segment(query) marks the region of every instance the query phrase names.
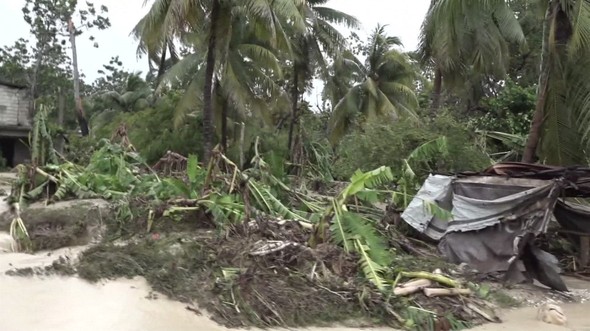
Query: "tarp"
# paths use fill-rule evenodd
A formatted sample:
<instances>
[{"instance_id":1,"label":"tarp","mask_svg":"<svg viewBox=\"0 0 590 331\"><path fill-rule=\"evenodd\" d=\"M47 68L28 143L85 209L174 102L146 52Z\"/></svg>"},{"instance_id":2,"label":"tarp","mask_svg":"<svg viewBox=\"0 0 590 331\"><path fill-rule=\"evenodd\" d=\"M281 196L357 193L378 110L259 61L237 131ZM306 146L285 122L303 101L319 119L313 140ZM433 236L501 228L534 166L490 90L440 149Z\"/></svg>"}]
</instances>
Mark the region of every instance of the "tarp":
<instances>
[{"instance_id":1,"label":"tarp","mask_svg":"<svg viewBox=\"0 0 590 331\"><path fill-rule=\"evenodd\" d=\"M411 203L402 214L402 218L416 230L439 242L439 250L452 263L466 263L483 273L502 271L506 272L521 259L531 275L550 287L560 290L567 290L559 276L555 257L532 246L532 241L537 235L546 231L562 187L559 179L512 178L495 176L474 176L462 177L439 175L430 175ZM446 213L436 212L438 208L450 211L449 219L443 218Z\"/></svg>"},{"instance_id":2,"label":"tarp","mask_svg":"<svg viewBox=\"0 0 590 331\"><path fill-rule=\"evenodd\" d=\"M557 181L551 180L541 180L514 178L488 177L479 177L457 178L452 176L436 175L430 175L402 215L403 219L416 230L435 240L440 240L444 235L454 232L464 232L481 230L505 222L526 218L526 227L535 233L544 232L551 213L545 211L552 209L559 194ZM451 212L452 219L443 219L441 213L433 212L433 208L429 204Z\"/></svg>"},{"instance_id":3,"label":"tarp","mask_svg":"<svg viewBox=\"0 0 590 331\"><path fill-rule=\"evenodd\" d=\"M554 214L557 221L564 229L575 232L587 234L590 234L590 208L589 206L567 201L559 200L554 210Z\"/></svg>"}]
</instances>

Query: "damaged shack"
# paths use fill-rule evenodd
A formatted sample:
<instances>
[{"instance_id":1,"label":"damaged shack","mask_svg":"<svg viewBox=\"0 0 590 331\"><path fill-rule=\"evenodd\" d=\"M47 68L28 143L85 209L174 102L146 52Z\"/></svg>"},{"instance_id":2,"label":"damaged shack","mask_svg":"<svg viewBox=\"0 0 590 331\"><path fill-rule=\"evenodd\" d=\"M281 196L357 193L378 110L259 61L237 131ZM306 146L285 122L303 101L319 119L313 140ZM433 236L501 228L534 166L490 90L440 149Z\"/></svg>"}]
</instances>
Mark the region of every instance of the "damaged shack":
<instances>
[{"instance_id":1,"label":"damaged shack","mask_svg":"<svg viewBox=\"0 0 590 331\"><path fill-rule=\"evenodd\" d=\"M513 162L496 164L480 173L438 174L430 175L402 215L403 220L420 233L437 242L439 251L450 263L465 263L482 274L503 273L506 281L515 282L536 279L542 284L559 291L568 290L561 278L557 258L535 246L534 241L537 236L547 231L550 222L557 222L565 233L579 245L579 264L588 266L588 237L590 233L590 209L580 198L590 198L590 168L573 167L567 168L526 164Z\"/></svg>"}]
</instances>

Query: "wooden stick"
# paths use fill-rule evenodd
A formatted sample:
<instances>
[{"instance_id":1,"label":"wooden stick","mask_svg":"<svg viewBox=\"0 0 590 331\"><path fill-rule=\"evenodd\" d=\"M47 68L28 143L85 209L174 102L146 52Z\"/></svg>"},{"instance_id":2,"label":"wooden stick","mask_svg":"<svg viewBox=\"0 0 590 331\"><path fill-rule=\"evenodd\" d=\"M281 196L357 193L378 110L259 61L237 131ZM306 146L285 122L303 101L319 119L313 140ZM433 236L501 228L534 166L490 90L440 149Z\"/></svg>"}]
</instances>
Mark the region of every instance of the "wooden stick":
<instances>
[{"instance_id":1,"label":"wooden stick","mask_svg":"<svg viewBox=\"0 0 590 331\"><path fill-rule=\"evenodd\" d=\"M469 295L471 294L471 290L467 289L451 288L453 289L443 288L424 288L423 290L424 294L428 297L446 296L461 295Z\"/></svg>"}]
</instances>

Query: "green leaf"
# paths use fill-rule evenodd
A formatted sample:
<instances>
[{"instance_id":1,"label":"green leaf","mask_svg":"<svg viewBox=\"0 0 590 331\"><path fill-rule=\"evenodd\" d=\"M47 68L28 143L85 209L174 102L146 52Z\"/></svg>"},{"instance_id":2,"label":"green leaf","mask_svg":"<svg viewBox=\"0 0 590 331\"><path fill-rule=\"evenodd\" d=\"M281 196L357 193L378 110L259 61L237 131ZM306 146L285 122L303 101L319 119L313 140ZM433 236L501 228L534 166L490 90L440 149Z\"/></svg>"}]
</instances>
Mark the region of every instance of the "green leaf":
<instances>
[{"instance_id":1,"label":"green leaf","mask_svg":"<svg viewBox=\"0 0 590 331\"><path fill-rule=\"evenodd\" d=\"M198 159L196 155L192 154L188 156L187 163L187 173L189 180L191 184L195 184L197 180L198 172L199 174L200 167L198 163Z\"/></svg>"}]
</instances>

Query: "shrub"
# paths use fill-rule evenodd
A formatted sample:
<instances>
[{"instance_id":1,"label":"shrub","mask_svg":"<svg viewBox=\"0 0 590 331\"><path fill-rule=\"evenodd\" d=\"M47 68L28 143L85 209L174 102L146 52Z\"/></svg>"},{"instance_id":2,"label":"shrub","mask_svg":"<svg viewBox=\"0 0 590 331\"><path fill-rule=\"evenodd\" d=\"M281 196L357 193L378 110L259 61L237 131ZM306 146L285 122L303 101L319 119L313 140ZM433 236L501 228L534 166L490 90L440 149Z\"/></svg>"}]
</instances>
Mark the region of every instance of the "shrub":
<instances>
[{"instance_id":1,"label":"shrub","mask_svg":"<svg viewBox=\"0 0 590 331\"><path fill-rule=\"evenodd\" d=\"M403 170L404 159L408 157L413 150L425 143L441 136L447 137L448 151L447 155L441 155L431 162L429 169L420 169L420 175L426 175L429 171L440 172L454 172L472 170L481 170L489 165L490 161L486 154L476 146L474 135L468 131L467 126L458 122L448 114L442 114L433 120L428 119L418 123L406 120L391 124L375 123L368 123L362 131L358 130L348 135L342 140L338 149L338 156L334 166L334 172L337 178L342 179L349 178L356 169L367 171L382 165L390 166L398 178Z\"/></svg>"}]
</instances>

